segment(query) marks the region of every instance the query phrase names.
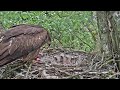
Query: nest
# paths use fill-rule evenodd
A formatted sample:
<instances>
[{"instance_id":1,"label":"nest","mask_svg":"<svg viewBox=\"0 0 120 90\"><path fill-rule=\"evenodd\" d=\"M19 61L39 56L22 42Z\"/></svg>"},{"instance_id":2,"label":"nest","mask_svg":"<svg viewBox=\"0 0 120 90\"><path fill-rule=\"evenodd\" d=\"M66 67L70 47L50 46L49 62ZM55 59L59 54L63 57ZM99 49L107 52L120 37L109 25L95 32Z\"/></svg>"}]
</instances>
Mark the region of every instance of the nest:
<instances>
[{"instance_id":1,"label":"nest","mask_svg":"<svg viewBox=\"0 0 120 90\"><path fill-rule=\"evenodd\" d=\"M51 50L44 52L44 56L39 60L41 61L31 63L27 63L23 64L24 63L20 60L17 60L1 68L0 73L0 78L3 79L118 79L120 74L119 72L115 72L116 65L115 63L111 63L106 60L103 60L103 57L101 57L98 55L88 53L81 51L73 51L57 49L51 49Z\"/></svg>"}]
</instances>

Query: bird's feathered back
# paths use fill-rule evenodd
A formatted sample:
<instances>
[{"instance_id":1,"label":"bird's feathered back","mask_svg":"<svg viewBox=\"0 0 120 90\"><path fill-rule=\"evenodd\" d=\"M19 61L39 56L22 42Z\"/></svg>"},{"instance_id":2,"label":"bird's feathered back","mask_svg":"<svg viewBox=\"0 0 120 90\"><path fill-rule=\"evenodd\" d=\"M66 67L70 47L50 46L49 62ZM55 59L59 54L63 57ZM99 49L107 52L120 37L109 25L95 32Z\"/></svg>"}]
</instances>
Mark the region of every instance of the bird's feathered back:
<instances>
[{"instance_id":1,"label":"bird's feathered back","mask_svg":"<svg viewBox=\"0 0 120 90\"><path fill-rule=\"evenodd\" d=\"M0 37L0 66L2 66L6 64L22 57L24 57L28 55L30 53L34 51L37 51L40 47L46 43L51 41L50 36L47 30L46 30L42 27L35 25L29 25L21 24L23 25L19 25L11 27L7 32L3 33Z\"/></svg>"}]
</instances>

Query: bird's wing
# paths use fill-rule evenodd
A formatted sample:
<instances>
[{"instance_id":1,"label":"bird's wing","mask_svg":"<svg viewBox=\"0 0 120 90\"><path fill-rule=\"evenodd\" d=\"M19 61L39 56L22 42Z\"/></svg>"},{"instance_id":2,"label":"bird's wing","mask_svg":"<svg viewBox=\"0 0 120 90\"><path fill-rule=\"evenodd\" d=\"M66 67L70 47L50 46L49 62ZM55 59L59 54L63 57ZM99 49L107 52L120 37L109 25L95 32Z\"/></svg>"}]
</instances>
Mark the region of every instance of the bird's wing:
<instances>
[{"instance_id":1,"label":"bird's wing","mask_svg":"<svg viewBox=\"0 0 120 90\"><path fill-rule=\"evenodd\" d=\"M0 45L0 60L1 60L6 57L13 54L15 51L16 50L20 47L20 42L17 40L13 38L12 38L7 42L1 42Z\"/></svg>"},{"instance_id":2,"label":"bird's wing","mask_svg":"<svg viewBox=\"0 0 120 90\"><path fill-rule=\"evenodd\" d=\"M44 43L45 45L45 41L47 36L47 32L45 31L41 32L37 32L36 34L36 32L32 34L29 34L30 31L28 29L28 34L26 31L26 34L19 34L16 36L12 36L8 39L7 40L7 41L3 39L0 43L0 46L3 48L0 48L0 64L1 66L17 59L22 57L26 56L35 50L39 49Z\"/></svg>"}]
</instances>

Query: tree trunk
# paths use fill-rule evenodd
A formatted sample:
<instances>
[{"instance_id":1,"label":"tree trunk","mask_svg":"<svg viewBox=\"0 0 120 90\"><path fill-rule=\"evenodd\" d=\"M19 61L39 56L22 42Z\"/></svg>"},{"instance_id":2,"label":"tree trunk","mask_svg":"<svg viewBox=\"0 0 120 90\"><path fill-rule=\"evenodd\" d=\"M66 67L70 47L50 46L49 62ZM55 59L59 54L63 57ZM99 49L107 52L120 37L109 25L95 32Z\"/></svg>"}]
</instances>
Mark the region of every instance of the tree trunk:
<instances>
[{"instance_id":1,"label":"tree trunk","mask_svg":"<svg viewBox=\"0 0 120 90\"><path fill-rule=\"evenodd\" d=\"M119 44L118 39L119 41L118 36L118 32L116 23L113 17L113 13L115 12L109 11L97 11L96 16L97 14L97 21L99 34L100 44L100 49L101 53L104 53L106 57L111 57L116 61L119 71L120 69L120 63L118 62L117 61L119 53Z\"/></svg>"}]
</instances>

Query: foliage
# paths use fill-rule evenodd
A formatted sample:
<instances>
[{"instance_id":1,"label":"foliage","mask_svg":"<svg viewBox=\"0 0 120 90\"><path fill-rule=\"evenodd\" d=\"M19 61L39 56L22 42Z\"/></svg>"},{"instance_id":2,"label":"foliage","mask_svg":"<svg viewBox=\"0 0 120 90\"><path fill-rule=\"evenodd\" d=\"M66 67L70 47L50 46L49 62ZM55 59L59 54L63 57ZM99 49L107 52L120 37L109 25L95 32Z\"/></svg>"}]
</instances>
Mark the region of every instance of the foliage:
<instances>
[{"instance_id":1,"label":"foliage","mask_svg":"<svg viewBox=\"0 0 120 90\"><path fill-rule=\"evenodd\" d=\"M94 12L88 11L1 11L0 14L0 23L1 21L6 30L7 29L14 25L23 24L31 24L40 25L46 28L51 34L52 39L52 43L51 47L61 47L75 49L87 51L90 51L94 49L95 45L95 38L97 34L96 35L97 28L95 16L94 15L93 16Z\"/></svg>"}]
</instances>

